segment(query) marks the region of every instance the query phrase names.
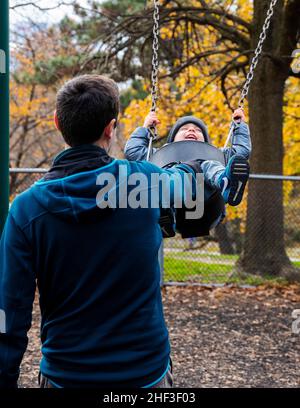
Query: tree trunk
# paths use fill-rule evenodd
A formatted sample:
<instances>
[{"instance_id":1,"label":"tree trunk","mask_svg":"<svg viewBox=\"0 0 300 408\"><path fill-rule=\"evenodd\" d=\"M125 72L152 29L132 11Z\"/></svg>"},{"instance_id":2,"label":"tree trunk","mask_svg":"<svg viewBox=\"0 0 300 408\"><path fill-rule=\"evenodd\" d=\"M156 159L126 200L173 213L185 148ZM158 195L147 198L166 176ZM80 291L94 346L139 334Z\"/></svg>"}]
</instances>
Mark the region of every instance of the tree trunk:
<instances>
[{"instance_id":1,"label":"tree trunk","mask_svg":"<svg viewBox=\"0 0 300 408\"><path fill-rule=\"evenodd\" d=\"M250 180L249 185L247 219L244 254L237 264L247 273L263 275L283 276L295 278L295 271L285 251L284 234L283 190L282 181L274 180ZM281 175L283 170L283 139L282 135L283 119L283 106L284 88L288 73L288 68L274 59L264 56L258 63L250 89L249 98L250 128L253 147L251 159L251 172ZM281 12L280 3L276 10L263 51L275 56L281 34ZM257 43L257 39L265 17L269 0L255 0L254 25L252 44L254 49ZM280 1L281 8L284 2Z\"/></svg>"},{"instance_id":2,"label":"tree trunk","mask_svg":"<svg viewBox=\"0 0 300 408\"><path fill-rule=\"evenodd\" d=\"M215 229L215 235L218 241L220 252L222 254L227 255L231 255L235 253L234 248L229 237L227 229L226 224L220 223Z\"/></svg>"}]
</instances>

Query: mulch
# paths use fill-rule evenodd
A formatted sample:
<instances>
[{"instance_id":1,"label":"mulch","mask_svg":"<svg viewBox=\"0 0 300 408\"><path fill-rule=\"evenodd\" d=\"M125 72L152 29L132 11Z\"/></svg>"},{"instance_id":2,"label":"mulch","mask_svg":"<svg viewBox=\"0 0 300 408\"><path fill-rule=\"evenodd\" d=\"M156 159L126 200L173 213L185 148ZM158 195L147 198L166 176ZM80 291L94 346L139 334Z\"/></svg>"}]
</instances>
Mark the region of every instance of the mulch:
<instances>
[{"instance_id":1,"label":"mulch","mask_svg":"<svg viewBox=\"0 0 300 408\"><path fill-rule=\"evenodd\" d=\"M164 313L170 336L173 367L174 387L300 387L300 335L292 332L292 311L300 308L300 286L296 285L287 286L262 286L247 289L235 287L212 288L196 287L165 287L163 291ZM34 303L32 328L29 333L29 344L22 363L19 387L26 388L36 388L40 357L39 329L40 321L37 299Z\"/></svg>"}]
</instances>

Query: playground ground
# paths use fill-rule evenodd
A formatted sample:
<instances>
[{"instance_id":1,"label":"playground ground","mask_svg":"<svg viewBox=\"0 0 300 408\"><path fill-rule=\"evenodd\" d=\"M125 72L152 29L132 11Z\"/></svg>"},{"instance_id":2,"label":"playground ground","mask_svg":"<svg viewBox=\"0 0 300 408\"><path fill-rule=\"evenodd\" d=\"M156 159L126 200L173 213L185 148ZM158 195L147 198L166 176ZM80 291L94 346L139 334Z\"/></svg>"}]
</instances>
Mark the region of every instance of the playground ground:
<instances>
[{"instance_id":1,"label":"playground ground","mask_svg":"<svg viewBox=\"0 0 300 408\"><path fill-rule=\"evenodd\" d=\"M170 335L175 387L300 387L300 335L292 332L293 319L291 315L294 309L300 309L300 285L266 285L245 289L234 287L213 288L197 287L167 287L163 289L164 312ZM19 386L23 388L38 388L37 380L40 355L39 328L40 322L37 299L36 299L33 312L33 323L30 331L28 348L22 364Z\"/></svg>"}]
</instances>

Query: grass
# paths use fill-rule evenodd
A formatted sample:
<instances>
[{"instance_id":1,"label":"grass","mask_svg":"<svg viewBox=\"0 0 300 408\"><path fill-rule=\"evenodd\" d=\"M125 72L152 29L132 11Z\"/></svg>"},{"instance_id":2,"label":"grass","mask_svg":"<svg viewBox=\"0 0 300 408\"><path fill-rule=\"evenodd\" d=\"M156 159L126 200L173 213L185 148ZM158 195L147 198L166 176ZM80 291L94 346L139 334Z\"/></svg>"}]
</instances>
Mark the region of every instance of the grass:
<instances>
[{"instance_id":1,"label":"grass","mask_svg":"<svg viewBox=\"0 0 300 408\"><path fill-rule=\"evenodd\" d=\"M192 250L188 250L186 251L177 251L172 253L173 258L174 257L178 257L178 256L182 257L191 258L202 258L200 257L206 258L215 259L219 261L226 260L231 260L235 261L238 259L238 255L223 255L211 254L208 252L195 252Z\"/></svg>"},{"instance_id":2,"label":"grass","mask_svg":"<svg viewBox=\"0 0 300 408\"><path fill-rule=\"evenodd\" d=\"M230 273L232 272L232 265L217 263L206 263L184 259L176 259L176 257L167 255L164 259L164 269L165 281L176 281L183 282L192 280L196 282L205 283L228 283L254 285L255 286L266 283L277 283L284 284L288 282L282 278L275 278L272 276L268 276L262 277L253 275L242 277L235 276L230 277ZM300 262L294 262L294 265L300 267ZM221 260L221 257L217 258Z\"/></svg>"}]
</instances>

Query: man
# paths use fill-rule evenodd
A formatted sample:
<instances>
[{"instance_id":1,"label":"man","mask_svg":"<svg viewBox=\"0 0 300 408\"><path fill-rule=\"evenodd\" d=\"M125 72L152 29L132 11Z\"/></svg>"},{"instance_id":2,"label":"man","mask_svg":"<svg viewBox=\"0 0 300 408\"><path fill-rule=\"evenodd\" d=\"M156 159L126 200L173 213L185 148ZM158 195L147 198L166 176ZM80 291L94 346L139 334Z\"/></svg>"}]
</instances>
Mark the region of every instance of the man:
<instances>
[{"instance_id":1,"label":"man","mask_svg":"<svg viewBox=\"0 0 300 408\"><path fill-rule=\"evenodd\" d=\"M111 204L115 192L125 191L126 199L133 193L133 186L123 189L131 174L143 174L149 182L153 174L174 175L182 181L187 173L192 176L193 192L196 184L196 173L200 171L200 164L196 162L179 165L169 170L162 170L150 163L114 159L107 154L114 138L119 108L119 95L117 85L107 77L96 75L84 75L67 82L58 92L56 104L55 123L70 148L60 153L54 160L51 168L44 178L16 198L11 207L0 242L0 309L5 313L6 327L0 335L0 387L17 387L20 364L27 345L27 333L31 324L31 316L36 284L40 294L42 357L40 369L42 388L86 387L172 387L172 372L168 332L164 320L160 289L160 274L157 254L162 238L159 223L160 208L134 208ZM100 186L106 177L105 194L99 194ZM171 205L174 200L174 192L171 187Z\"/></svg>"}]
</instances>

